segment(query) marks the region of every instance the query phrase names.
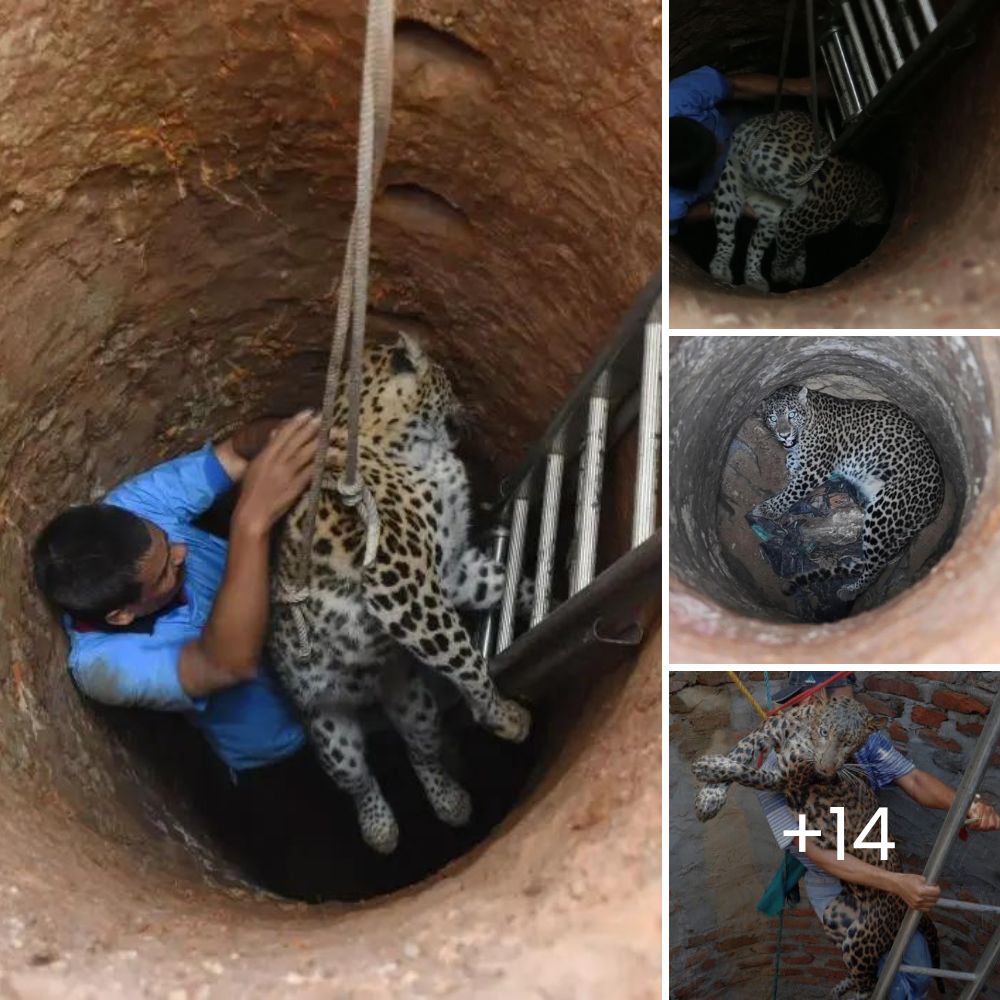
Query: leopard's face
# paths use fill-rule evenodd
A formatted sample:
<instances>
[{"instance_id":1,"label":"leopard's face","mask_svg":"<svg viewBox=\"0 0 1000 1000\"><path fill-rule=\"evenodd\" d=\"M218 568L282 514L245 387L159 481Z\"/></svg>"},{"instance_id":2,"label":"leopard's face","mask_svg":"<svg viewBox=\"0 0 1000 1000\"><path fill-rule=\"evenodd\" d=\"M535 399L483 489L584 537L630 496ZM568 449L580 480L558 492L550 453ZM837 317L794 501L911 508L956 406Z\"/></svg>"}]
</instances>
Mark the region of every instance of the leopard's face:
<instances>
[{"instance_id":1,"label":"leopard's face","mask_svg":"<svg viewBox=\"0 0 1000 1000\"><path fill-rule=\"evenodd\" d=\"M435 434L450 438L451 430L462 423L464 411L443 368L431 359L412 336L400 333L395 341L369 346L364 354L361 424L369 432L381 433L392 437L419 422Z\"/></svg>"},{"instance_id":2,"label":"leopard's face","mask_svg":"<svg viewBox=\"0 0 1000 1000\"><path fill-rule=\"evenodd\" d=\"M810 740L815 770L822 777L833 777L853 756L864 744L872 733L879 728L877 721L860 703L851 698L831 699L826 704L816 703L813 708L810 730Z\"/></svg>"},{"instance_id":3,"label":"leopard's face","mask_svg":"<svg viewBox=\"0 0 1000 1000\"><path fill-rule=\"evenodd\" d=\"M763 404L763 417L766 424L781 444L787 449L791 449L800 439L809 421L808 391L805 387L785 386L768 397Z\"/></svg>"}]
</instances>

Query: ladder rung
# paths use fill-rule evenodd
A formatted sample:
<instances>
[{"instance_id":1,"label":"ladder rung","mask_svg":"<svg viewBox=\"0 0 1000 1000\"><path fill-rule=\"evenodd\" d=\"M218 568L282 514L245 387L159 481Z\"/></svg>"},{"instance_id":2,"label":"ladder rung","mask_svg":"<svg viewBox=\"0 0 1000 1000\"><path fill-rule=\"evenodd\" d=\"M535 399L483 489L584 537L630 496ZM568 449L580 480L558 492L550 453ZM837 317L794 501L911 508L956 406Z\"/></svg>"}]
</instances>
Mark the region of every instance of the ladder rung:
<instances>
[{"instance_id":1,"label":"ladder rung","mask_svg":"<svg viewBox=\"0 0 1000 1000\"><path fill-rule=\"evenodd\" d=\"M841 7L854 47L854 51L859 63L868 94L868 100L873 99L878 90L872 69L867 56L859 28L852 9L849 0L843 0Z\"/></svg>"},{"instance_id":2,"label":"ladder rung","mask_svg":"<svg viewBox=\"0 0 1000 1000\"><path fill-rule=\"evenodd\" d=\"M570 578L569 595L573 596L589 584L594 577L601 502L601 492L609 401L607 397L609 374L606 369L596 382L590 399L585 447L581 458L579 484L577 500L576 535L574 542L574 558Z\"/></svg>"},{"instance_id":3,"label":"ladder rung","mask_svg":"<svg viewBox=\"0 0 1000 1000\"><path fill-rule=\"evenodd\" d=\"M939 898L935 905L947 908L968 910L982 912L1000 913L1000 906L989 904L974 903L950 898Z\"/></svg>"},{"instance_id":4,"label":"ladder rung","mask_svg":"<svg viewBox=\"0 0 1000 1000\"><path fill-rule=\"evenodd\" d=\"M923 975L927 976L966 981L976 981L977 977L974 973L947 970L917 966L901 965L900 971L908 973Z\"/></svg>"},{"instance_id":5,"label":"ladder rung","mask_svg":"<svg viewBox=\"0 0 1000 1000\"><path fill-rule=\"evenodd\" d=\"M923 17L929 32L936 30L938 22L930 2L930 0L917 0L919 6Z\"/></svg>"},{"instance_id":6,"label":"ladder rung","mask_svg":"<svg viewBox=\"0 0 1000 1000\"><path fill-rule=\"evenodd\" d=\"M859 0L861 9L868 31L869 36L872 41L883 79L883 83L887 82L893 74L889 66L888 60L880 38L871 5L871 0Z\"/></svg>"},{"instance_id":7,"label":"ladder rung","mask_svg":"<svg viewBox=\"0 0 1000 1000\"><path fill-rule=\"evenodd\" d=\"M912 18L906 6L905 0L899 0L899 11L912 51L916 51L920 44L920 38L919 38Z\"/></svg>"},{"instance_id":8,"label":"ladder rung","mask_svg":"<svg viewBox=\"0 0 1000 1000\"><path fill-rule=\"evenodd\" d=\"M508 556L506 562L505 588L501 603L495 650L499 654L510 645L513 637L516 604L521 576L529 502L527 495L531 477L525 480L521 493L514 499Z\"/></svg>"},{"instance_id":9,"label":"ladder rung","mask_svg":"<svg viewBox=\"0 0 1000 1000\"><path fill-rule=\"evenodd\" d=\"M904 61L899 44L893 29L883 0L871 0L874 4L883 33L889 48L892 60L896 69L902 67Z\"/></svg>"},{"instance_id":10,"label":"ladder rung","mask_svg":"<svg viewBox=\"0 0 1000 1000\"><path fill-rule=\"evenodd\" d=\"M564 464L564 456L562 450L563 437L561 433L554 443L553 449L547 457L545 481L540 519L540 529L535 580L535 594L531 617L531 626L536 625L548 614L555 552Z\"/></svg>"},{"instance_id":11,"label":"ladder rung","mask_svg":"<svg viewBox=\"0 0 1000 1000\"><path fill-rule=\"evenodd\" d=\"M638 432L637 460L633 515L632 548L636 547L653 534L655 527L657 484L657 463L659 450L662 323L662 299L658 298L645 324L643 361Z\"/></svg>"},{"instance_id":12,"label":"ladder rung","mask_svg":"<svg viewBox=\"0 0 1000 1000\"><path fill-rule=\"evenodd\" d=\"M494 608L485 614L479 633L479 651L487 659L493 655L494 651L498 619L498 610ZM502 565L505 565L510 533L509 529L499 524L493 530L494 545L492 555L494 560Z\"/></svg>"}]
</instances>

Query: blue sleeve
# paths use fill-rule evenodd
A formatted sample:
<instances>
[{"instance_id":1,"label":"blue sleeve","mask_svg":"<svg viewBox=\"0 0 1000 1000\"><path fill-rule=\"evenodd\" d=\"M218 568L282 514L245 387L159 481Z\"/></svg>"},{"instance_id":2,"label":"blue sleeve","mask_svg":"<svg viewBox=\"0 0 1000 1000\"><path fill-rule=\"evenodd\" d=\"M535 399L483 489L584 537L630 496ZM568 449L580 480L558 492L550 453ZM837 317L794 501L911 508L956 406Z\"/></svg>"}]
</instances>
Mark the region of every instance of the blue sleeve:
<instances>
[{"instance_id":1,"label":"blue sleeve","mask_svg":"<svg viewBox=\"0 0 1000 1000\"><path fill-rule=\"evenodd\" d=\"M875 790L885 788L915 769L915 765L904 755L895 748L889 738L881 731L876 731L869 738L856 756L866 771Z\"/></svg>"},{"instance_id":2,"label":"blue sleeve","mask_svg":"<svg viewBox=\"0 0 1000 1000\"><path fill-rule=\"evenodd\" d=\"M731 96L731 88L725 76L711 66L704 66L669 81L669 117L681 116L697 118Z\"/></svg>"},{"instance_id":3,"label":"blue sleeve","mask_svg":"<svg viewBox=\"0 0 1000 1000\"><path fill-rule=\"evenodd\" d=\"M113 489L104 497L103 502L122 507L153 521L170 520L183 523L192 521L212 505L217 497L232 487L233 483L216 455L212 443L206 443L201 449L160 464L126 481Z\"/></svg>"},{"instance_id":4,"label":"blue sleeve","mask_svg":"<svg viewBox=\"0 0 1000 1000\"><path fill-rule=\"evenodd\" d=\"M685 217L693 204L699 199L699 194L695 191L688 191L671 187L669 191L669 232L672 237L677 234L679 221Z\"/></svg>"},{"instance_id":5,"label":"blue sleeve","mask_svg":"<svg viewBox=\"0 0 1000 1000\"><path fill-rule=\"evenodd\" d=\"M69 666L78 687L91 698L108 705L129 706L174 711L202 710L207 703L207 698L192 698L183 690L178 673L181 649L188 639L170 641L143 634L128 633L117 635L104 635L71 651Z\"/></svg>"}]
</instances>

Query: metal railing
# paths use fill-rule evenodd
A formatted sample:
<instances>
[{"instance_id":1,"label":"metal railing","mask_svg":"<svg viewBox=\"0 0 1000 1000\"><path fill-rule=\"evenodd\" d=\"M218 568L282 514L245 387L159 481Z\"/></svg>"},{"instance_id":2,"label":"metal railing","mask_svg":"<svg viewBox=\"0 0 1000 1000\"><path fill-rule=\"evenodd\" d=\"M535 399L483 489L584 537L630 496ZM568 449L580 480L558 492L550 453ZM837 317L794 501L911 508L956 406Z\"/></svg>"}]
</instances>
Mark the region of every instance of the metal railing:
<instances>
[{"instance_id":1,"label":"metal railing","mask_svg":"<svg viewBox=\"0 0 1000 1000\"><path fill-rule=\"evenodd\" d=\"M969 31L972 16L981 8L985 9L992 0L958 0L939 22L930 0L839 0L832 4L830 17L819 41L819 47L831 81L839 115L839 123L828 122L835 154L857 141L885 113L894 109L910 89L932 69L941 57L953 49L970 43Z\"/></svg>"},{"instance_id":2,"label":"metal railing","mask_svg":"<svg viewBox=\"0 0 1000 1000\"><path fill-rule=\"evenodd\" d=\"M490 660L491 673L500 674L526 658L538 656L539 646L559 633L579 632L580 615L589 616L590 634L581 640L636 644L643 633L633 622L606 636L597 624L602 615L591 599L595 586L605 606L620 604L609 597L608 589L627 592L633 608L651 599L659 588L660 535L656 528L660 433L660 393L662 338L661 283L659 273L645 285L622 322L615 338L582 378L520 468L504 482L494 510L497 526L494 536L494 556L506 564L505 589L498 609L485 615L478 639L480 651ZM599 573L599 539L607 518L602 501L607 460L630 428L636 428L635 482L632 500L631 550ZM519 619L516 606L520 584L533 555L535 592L533 606L526 619ZM568 517L567 502L574 506L572 540L559 530ZM558 558L562 550L567 557L562 575Z\"/></svg>"},{"instance_id":3,"label":"metal railing","mask_svg":"<svg viewBox=\"0 0 1000 1000\"><path fill-rule=\"evenodd\" d=\"M944 864L990 762L990 758L1000 736L1000 691L994 697L992 707L977 741L971 759L929 856L923 875L927 883L936 884L943 870ZM963 981L968 983L958 1000L974 1000L1000 961L1000 922L995 930L973 972L966 972L902 965L903 956L921 917L920 911L909 910L904 918L875 989L870 1000L886 1000L896 973L901 971ZM946 908L973 910L1000 914L1000 906L968 903L959 900L942 898L934 905Z\"/></svg>"}]
</instances>

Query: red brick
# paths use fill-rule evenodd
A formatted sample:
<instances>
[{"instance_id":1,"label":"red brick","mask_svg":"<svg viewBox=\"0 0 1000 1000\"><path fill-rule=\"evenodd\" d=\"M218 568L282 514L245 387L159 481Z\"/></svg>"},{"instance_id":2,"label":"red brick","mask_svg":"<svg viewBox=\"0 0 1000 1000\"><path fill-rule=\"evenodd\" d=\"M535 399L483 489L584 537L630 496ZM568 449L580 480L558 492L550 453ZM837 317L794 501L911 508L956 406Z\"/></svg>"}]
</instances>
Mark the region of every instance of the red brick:
<instances>
[{"instance_id":1,"label":"red brick","mask_svg":"<svg viewBox=\"0 0 1000 1000\"><path fill-rule=\"evenodd\" d=\"M895 677L887 677L869 676L865 681L864 687L866 691L897 695L915 700L920 699L920 692L914 684L901 680Z\"/></svg>"},{"instance_id":2,"label":"red brick","mask_svg":"<svg viewBox=\"0 0 1000 1000\"><path fill-rule=\"evenodd\" d=\"M920 729L918 735L922 738L943 749L955 752L962 749L961 745L954 740L941 737L936 733L928 729Z\"/></svg>"},{"instance_id":3,"label":"red brick","mask_svg":"<svg viewBox=\"0 0 1000 1000\"><path fill-rule=\"evenodd\" d=\"M892 739L896 742L908 742L910 737L908 732L896 722L892 722L888 727L888 731Z\"/></svg>"},{"instance_id":4,"label":"red brick","mask_svg":"<svg viewBox=\"0 0 1000 1000\"><path fill-rule=\"evenodd\" d=\"M935 680L947 680L953 678L953 672L945 671L910 671L909 673L917 677Z\"/></svg>"},{"instance_id":5,"label":"red brick","mask_svg":"<svg viewBox=\"0 0 1000 1000\"><path fill-rule=\"evenodd\" d=\"M983 731L983 724L976 722L959 722L955 724L958 731L964 735L977 736Z\"/></svg>"},{"instance_id":6,"label":"red brick","mask_svg":"<svg viewBox=\"0 0 1000 1000\"><path fill-rule=\"evenodd\" d=\"M935 729L939 727L942 722L946 721L948 717L946 713L933 709L926 708L918 705L913 707L911 713L911 719L915 722L927 727Z\"/></svg>"},{"instance_id":7,"label":"red brick","mask_svg":"<svg viewBox=\"0 0 1000 1000\"><path fill-rule=\"evenodd\" d=\"M977 714L988 715L989 707L982 702L965 694L945 689L936 691L932 699L934 704L949 711L954 711L966 714Z\"/></svg>"},{"instance_id":8,"label":"red brick","mask_svg":"<svg viewBox=\"0 0 1000 1000\"><path fill-rule=\"evenodd\" d=\"M710 672L701 672L697 674L697 682L702 685L707 686L720 686L730 682L728 675L725 671L714 671Z\"/></svg>"},{"instance_id":9,"label":"red brick","mask_svg":"<svg viewBox=\"0 0 1000 1000\"><path fill-rule=\"evenodd\" d=\"M803 955L784 955L782 958L782 964L803 965L812 964L814 961L814 957L808 953Z\"/></svg>"},{"instance_id":10,"label":"red brick","mask_svg":"<svg viewBox=\"0 0 1000 1000\"><path fill-rule=\"evenodd\" d=\"M894 718L899 718L902 714L902 702L897 699L893 699L890 701L872 696L861 692L855 696L872 714Z\"/></svg>"},{"instance_id":11,"label":"red brick","mask_svg":"<svg viewBox=\"0 0 1000 1000\"><path fill-rule=\"evenodd\" d=\"M716 946L719 951L727 952L737 950L758 942L757 936L753 935L742 935L720 943Z\"/></svg>"}]
</instances>

